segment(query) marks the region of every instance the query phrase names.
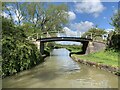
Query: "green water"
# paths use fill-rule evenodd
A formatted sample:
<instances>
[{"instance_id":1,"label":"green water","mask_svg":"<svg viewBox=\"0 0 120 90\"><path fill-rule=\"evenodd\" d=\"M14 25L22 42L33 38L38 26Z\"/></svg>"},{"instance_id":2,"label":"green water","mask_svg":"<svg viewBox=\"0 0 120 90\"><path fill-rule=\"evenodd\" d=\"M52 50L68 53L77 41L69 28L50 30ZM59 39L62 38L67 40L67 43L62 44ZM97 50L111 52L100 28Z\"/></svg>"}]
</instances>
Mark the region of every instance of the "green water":
<instances>
[{"instance_id":1,"label":"green water","mask_svg":"<svg viewBox=\"0 0 120 90\"><path fill-rule=\"evenodd\" d=\"M25 71L21 72L16 75L5 78L2 82L3 88L117 88L118 86L118 77L110 73L103 70L102 70L92 67L84 65L81 64L76 62L69 57L69 51L63 48L61 49L55 49L51 52L51 56L47 57L45 60L45 62L35 67L30 70Z\"/></svg>"}]
</instances>

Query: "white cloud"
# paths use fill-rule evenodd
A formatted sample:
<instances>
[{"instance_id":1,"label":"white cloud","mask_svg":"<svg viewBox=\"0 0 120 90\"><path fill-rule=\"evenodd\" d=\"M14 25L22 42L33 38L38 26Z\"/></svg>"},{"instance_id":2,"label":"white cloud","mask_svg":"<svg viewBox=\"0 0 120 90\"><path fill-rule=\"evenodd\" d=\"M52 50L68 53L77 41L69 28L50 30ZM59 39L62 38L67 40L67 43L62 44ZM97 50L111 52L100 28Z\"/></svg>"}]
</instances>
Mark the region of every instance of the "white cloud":
<instances>
[{"instance_id":1,"label":"white cloud","mask_svg":"<svg viewBox=\"0 0 120 90\"><path fill-rule=\"evenodd\" d=\"M77 32L73 31L69 28L68 27L64 27L63 30L67 37L76 37L77 36Z\"/></svg>"},{"instance_id":2,"label":"white cloud","mask_svg":"<svg viewBox=\"0 0 120 90\"><path fill-rule=\"evenodd\" d=\"M115 30L111 28L107 28L109 29L105 29L107 33L108 31L108 33Z\"/></svg>"},{"instance_id":3,"label":"white cloud","mask_svg":"<svg viewBox=\"0 0 120 90\"><path fill-rule=\"evenodd\" d=\"M108 17L103 17L103 19L106 19Z\"/></svg>"},{"instance_id":4,"label":"white cloud","mask_svg":"<svg viewBox=\"0 0 120 90\"><path fill-rule=\"evenodd\" d=\"M92 22L86 21L84 22L77 23L71 24L70 23L70 27L65 27L63 28L64 34L60 34L60 33L56 36L60 37L80 37L81 35L82 34L87 31L91 28L95 26L94 25ZM62 42L57 42L55 43L64 44L68 44L73 45L74 44L78 45L81 43L75 42L69 42L71 41L67 42L66 41L64 42L60 41ZM73 32L73 30L74 30L74 31Z\"/></svg>"},{"instance_id":5,"label":"white cloud","mask_svg":"<svg viewBox=\"0 0 120 90\"><path fill-rule=\"evenodd\" d=\"M82 0L82 2L81 3L77 3L75 6L76 10L78 13L83 13L92 14L95 16L93 17L98 17L99 15L105 8L101 2L99 1L101 0L90 1L92 0Z\"/></svg>"},{"instance_id":6,"label":"white cloud","mask_svg":"<svg viewBox=\"0 0 120 90\"><path fill-rule=\"evenodd\" d=\"M37 18L34 18L35 23L37 20Z\"/></svg>"},{"instance_id":7,"label":"white cloud","mask_svg":"<svg viewBox=\"0 0 120 90\"><path fill-rule=\"evenodd\" d=\"M69 20L73 20L76 19L76 14L74 12L70 11L69 10L68 15Z\"/></svg>"},{"instance_id":8,"label":"white cloud","mask_svg":"<svg viewBox=\"0 0 120 90\"><path fill-rule=\"evenodd\" d=\"M15 22L16 20L18 23L18 16L21 17L20 20L24 19L23 18L21 14L21 11L18 11L16 8L15 11L16 13L13 14L13 18Z\"/></svg>"},{"instance_id":9,"label":"white cloud","mask_svg":"<svg viewBox=\"0 0 120 90\"><path fill-rule=\"evenodd\" d=\"M80 45L82 43L78 42L66 41L60 41L55 43L58 43L56 44L68 45Z\"/></svg>"},{"instance_id":10,"label":"white cloud","mask_svg":"<svg viewBox=\"0 0 120 90\"><path fill-rule=\"evenodd\" d=\"M14 6L7 6L7 7L9 10L14 8L12 7Z\"/></svg>"},{"instance_id":11,"label":"white cloud","mask_svg":"<svg viewBox=\"0 0 120 90\"><path fill-rule=\"evenodd\" d=\"M2 12L2 16L4 16L6 18L10 19L10 17L8 13ZM16 15L14 14L12 14L12 17L14 21L18 21L18 19Z\"/></svg>"},{"instance_id":12,"label":"white cloud","mask_svg":"<svg viewBox=\"0 0 120 90\"><path fill-rule=\"evenodd\" d=\"M66 27L63 28L64 34L62 33L63 34L59 33L58 32L57 37L77 37L77 32L76 31L72 31L70 28ZM66 41L65 41L60 41L55 43L59 44L68 45L74 45L72 44L79 45L81 44L78 42Z\"/></svg>"},{"instance_id":13,"label":"white cloud","mask_svg":"<svg viewBox=\"0 0 120 90\"><path fill-rule=\"evenodd\" d=\"M2 12L1 15L6 18L10 18L8 14L4 12Z\"/></svg>"},{"instance_id":14,"label":"white cloud","mask_svg":"<svg viewBox=\"0 0 120 90\"><path fill-rule=\"evenodd\" d=\"M94 24L92 22L86 21L84 22L77 23L71 24L70 23L70 27L64 27L63 30L65 34L63 35L64 34L60 35L62 34L58 34L58 37L62 36L69 37L80 37L80 35L89 30L89 29L94 27Z\"/></svg>"},{"instance_id":15,"label":"white cloud","mask_svg":"<svg viewBox=\"0 0 120 90\"><path fill-rule=\"evenodd\" d=\"M70 23L70 27L64 27L63 30L65 34L64 36L71 37L80 37L80 35L89 30L89 29L94 27L94 24L92 22L86 21L84 22L77 23L71 24ZM59 37L62 35L58 34Z\"/></svg>"},{"instance_id":16,"label":"white cloud","mask_svg":"<svg viewBox=\"0 0 120 90\"><path fill-rule=\"evenodd\" d=\"M70 28L66 27L63 28L64 34L62 33L63 34L58 33L57 37L77 37L77 32L76 31L72 31ZM72 44L79 45L81 44L79 42L67 41L59 41L55 43L59 44L68 45L74 45Z\"/></svg>"},{"instance_id":17,"label":"white cloud","mask_svg":"<svg viewBox=\"0 0 120 90\"><path fill-rule=\"evenodd\" d=\"M11 15L12 13L12 17L14 21L14 22L18 22L18 16L21 17L20 20L24 19L23 18L21 14L21 13L20 9L19 11L15 8L12 6L7 6L7 7L10 11ZM7 16L10 18L10 16L8 14ZM6 14L7 14L7 13L6 12Z\"/></svg>"},{"instance_id":18,"label":"white cloud","mask_svg":"<svg viewBox=\"0 0 120 90\"><path fill-rule=\"evenodd\" d=\"M89 29L94 27L94 23L88 21L84 21L86 22L83 22L71 24L71 28L76 30L78 32L82 32L83 33L89 30Z\"/></svg>"},{"instance_id":19,"label":"white cloud","mask_svg":"<svg viewBox=\"0 0 120 90\"><path fill-rule=\"evenodd\" d=\"M15 10L17 18L20 14L18 10L16 8Z\"/></svg>"},{"instance_id":20,"label":"white cloud","mask_svg":"<svg viewBox=\"0 0 120 90\"><path fill-rule=\"evenodd\" d=\"M18 22L18 19L16 15L14 15L12 16L15 22Z\"/></svg>"},{"instance_id":21,"label":"white cloud","mask_svg":"<svg viewBox=\"0 0 120 90\"><path fill-rule=\"evenodd\" d=\"M115 8L115 6L112 6L112 8Z\"/></svg>"},{"instance_id":22,"label":"white cloud","mask_svg":"<svg viewBox=\"0 0 120 90\"><path fill-rule=\"evenodd\" d=\"M117 8L116 11L115 9L113 13L116 14L118 12Z\"/></svg>"},{"instance_id":23,"label":"white cloud","mask_svg":"<svg viewBox=\"0 0 120 90\"><path fill-rule=\"evenodd\" d=\"M77 0L73 0L74 3L77 3Z\"/></svg>"}]
</instances>

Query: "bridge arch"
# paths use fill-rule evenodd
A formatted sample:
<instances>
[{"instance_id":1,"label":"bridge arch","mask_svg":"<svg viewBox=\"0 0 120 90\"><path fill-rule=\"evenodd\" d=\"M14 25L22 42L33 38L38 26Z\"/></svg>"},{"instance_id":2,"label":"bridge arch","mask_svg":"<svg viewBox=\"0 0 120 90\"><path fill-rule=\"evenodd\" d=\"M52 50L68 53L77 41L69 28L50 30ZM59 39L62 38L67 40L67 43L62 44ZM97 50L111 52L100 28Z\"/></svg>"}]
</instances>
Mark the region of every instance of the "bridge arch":
<instances>
[{"instance_id":1,"label":"bridge arch","mask_svg":"<svg viewBox=\"0 0 120 90\"><path fill-rule=\"evenodd\" d=\"M92 41L92 39L86 38L70 37L51 37L49 38L41 38L36 40L39 41L40 41L40 51L43 56L44 52L44 43L48 42L59 41L68 41L81 42L83 44L82 49L82 54L85 54L88 46L89 41Z\"/></svg>"}]
</instances>

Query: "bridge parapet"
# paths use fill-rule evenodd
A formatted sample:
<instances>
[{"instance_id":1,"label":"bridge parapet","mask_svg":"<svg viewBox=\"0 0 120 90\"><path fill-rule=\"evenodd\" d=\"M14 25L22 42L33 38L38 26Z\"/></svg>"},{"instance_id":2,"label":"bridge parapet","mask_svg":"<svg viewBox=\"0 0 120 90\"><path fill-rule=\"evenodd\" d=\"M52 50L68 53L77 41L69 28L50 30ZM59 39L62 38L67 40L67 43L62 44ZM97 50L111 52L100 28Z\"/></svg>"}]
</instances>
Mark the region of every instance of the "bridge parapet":
<instances>
[{"instance_id":1,"label":"bridge parapet","mask_svg":"<svg viewBox=\"0 0 120 90\"><path fill-rule=\"evenodd\" d=\"M36 40L38 41L39 40L41 42L45 42L58 41L71 41L80 42L91 41L93 40L88 38L84 38L72 37L51 37L49 38L41 38Z\"/></svg>"},{"instance_id":2,"label":"bridge parapet","mask_svg":"<svg viewBox=\"0 0 120 90\"><path fill-rule=\"evenodd\" d=\"M44 52L44 43L46 42L59 41L68 41L81 42L83 45L82 49L82 53L85 54L86 52L86 50L88 46L89 41L92 41L92 39L86 38L70 37L50 37L48 38L41 38L36 40L39 41L40 41L40 51L43 56Z\"/></svg>"}]
</instances>

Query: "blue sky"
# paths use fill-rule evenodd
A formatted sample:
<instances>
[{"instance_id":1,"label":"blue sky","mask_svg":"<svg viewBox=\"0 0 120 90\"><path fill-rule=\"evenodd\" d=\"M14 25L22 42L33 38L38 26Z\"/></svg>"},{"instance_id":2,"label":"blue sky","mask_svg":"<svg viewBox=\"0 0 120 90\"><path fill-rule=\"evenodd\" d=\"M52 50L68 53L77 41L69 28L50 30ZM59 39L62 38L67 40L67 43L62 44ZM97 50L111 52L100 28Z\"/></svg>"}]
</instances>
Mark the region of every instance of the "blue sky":
<instances>
[{"instance_id":1,"label":"blue sky","mask_svg":"<svg viewBox=\"0 0 120 90\"><path fill-rule=\"evenodd\" d=\"M68 7L68 9L69 9L67 13L68 13L69 17L69 22L66 26L65 25L63 29L68 36L79 36L80 31L82 33L83 33L87 31L91 28L96 26L97 24L98 28L106 29L104 30L109 30L113 28L114 28L114 27L110 25L111 19L111 18L113 15L118 9L118 2L102 2L99 0L92 1L88 0L83 0L80 2L50 2L48 3L52 3L57 5L62 3L66 3ZM17 19L15 15L14 14L14 18L17 22ZM7 17L6 13L4 13L6 17Z\"/></svg>"},{"instance_id":2,"label":"blue sky","mask_svg":"<svg viewBox=\"0 0 120 90\"><path fill-rule=\"evenodd\" d=\"M69 1L67 5L69 6L69 10L75 13L76 17L76 19L70 22L73 23L78 23L82 21L85 22L83 21L88 21L92 22L96 25L98 25L98 27L106 29L110 28L114 28L109 24L111 21L111 17L113 16L113 12L114 14L115 12L118 8L118 2L101 2L101 3L105 8L100 14L99 12L99 16L95 17L91 14L93 13L87 14L89 13L79 13L75 11L75 4L78 4L73 2L70 3Z\"/></svg>"},{"instance_id":3,"label":"blue sky","mask_svg":"<svg viewBox=\"0 0 120 90\"><path fill-rule=\"evenodd\" d=\"M110 26L111 21L111 17L117 12L118 8L118 2L100 2L100 0L95 0L98 2L66 2L67 6L68 4L69 12L68 10L69 17L70 21L69 19L69 24L65 26L64 30L70 35L67 36L77 36L77 33L83 32L81 33L83 33L87 31L91 28L96 26L97 24L98 28L99 28L107 30L115 29L114 28L111 24ZM57 3L54 4L61 4L61 1L60 3L57 2ZM89 0L85 0L83 1L87 1ZM76 35L74 35L75 33ZM79 34L78 35L79 37Z\"/></svg>"},{"instance_id":4,"label":"blue sky","mask_svg":"<svg viewBox=\"0 0 120 90\"><path fill-rule=\"evenodd\" d=\"M76 19L69 22L72 23L78 23L82 21L88 21L92 22L96 25L98 25L98 27L105 29L112 28L114 27L109 24L111 22L111 18L118 8L118 2L100 2L103 6L105 8L100 14L99 12L99 16L95 17L91 14L93 13L87 14L89 13L78 13L76 10L76 6L75 8L76 4L82 3L80 2L75 3L73 2L66 2L68 6L69 10L70 11L74 12L75 16L76 14ZM60 3L58 2L54 3L57 4L61 4L61 1Z\"/></svg>"},{"instance_id":5,"label":"blue sky","mask_svg":"<svg viewBox=\"0 0 120 90\"><path fill-rule=\"evenodd\" d=\"M118 8L118 2L100 2L100 0L94 0L97 2L92 1L91 3L91 1L89 2L63 2L66 3L67 5L69 10L68 11L69 17L70 21L69 19L69 24L66 25L66 27L73 31L75 31L82 26L84 26L84 27L88 25L88 26L88 28L83 28L85 29L89 29L92 26L98 25L99 28L105 29L109 29L114 28L114 27L110 25L111 19L111 18ZM62 2L51 2L53 3L57 5L57 4L61 4ZM85 1L90 1L88 0L83 0ZM72 27L75 26L79 28ZM84 30L80 30L83 32ZM89 25L87 24L91 24ZM86 30L84 31L88 31Z\"/></svg>"},{"instance_id":6,"label":"blue sky","mask_svg":"<svg viewBox=\"0 0 120 90\"><path fill-rule=\"evenodd\" d=\"M108 23L111 22L110 18L112 17L114 12L115 12L116 9L117 11L118 6L117 8L118 3L116 2L103 2L102 4L104 5L105 9L106 10L102 10L104 11L100 13L98 17L97 17L92 16L92 14L81 13L83 14L75 12L76 16L76 18L73 22L88 21L90 21L97 25L99 26L97 27L108 29L108 28L112 28L112 26ZM74 10L74 5L72 6L72 4L71 4L68 6L73 8L71 8L72 10L73 12Z\"/></svg>"},{"instance_id":7,"label":"blue sky","mask_svg":"<svg viewBox=\"0 0 120 90\"><path fill-rule=\"evenodd\" d=\"M87 3L83 2L67 2L67 3L69 10L68 12L69 16L69 24L64 27L64 30L66 34L65 35L61 34L63 35L57 35L60 36L65 36L72 37L70 36L75 37L73 36L78 37L79 37L81 33L83 33L87 31L91 28L97 25L98 27L99 28L104 29L108 31L114 29L114 28L111 24L110 26L111 21L111 17L117 12L118 8L118 2L100 2L100 0L95 0L98 2L85 2ZM67 43L71 44L71 42L63 42L63 44L69 44ZM57 3L55 4L59 4L61 3Z\"/></svg>"},{"instance_id":8,"label":"blue sky","mask_svg":"<svg viewBox=\"0 0 120 90\"><path fill-rule=\"evenodd\" d=\"M68 7L68 12L65 13L68 13L69 17L69 23L65 26L63 27L64 33L65 31L64 36L62 33L62 36L75 37L81 37L79 36L90 29L90 28L95 27L95 25L99 26L97 27L102 29L109 30L114 29L114 27L110 25L111 19L112 16L117 12L118 8L118 2L102 2L99 0L92 1L90 0L83 0L80 2L48 2L51 3L58 5L62 3L66 3ZM15 15L13 16L16 21L17 21L17 19ZM6 13L2 13L6 16L7 18L7 14ZM58 34L58 36L61 36L61 34ZM17 13L19 14L18 11Z\"/></svg>"}]
</instances>

